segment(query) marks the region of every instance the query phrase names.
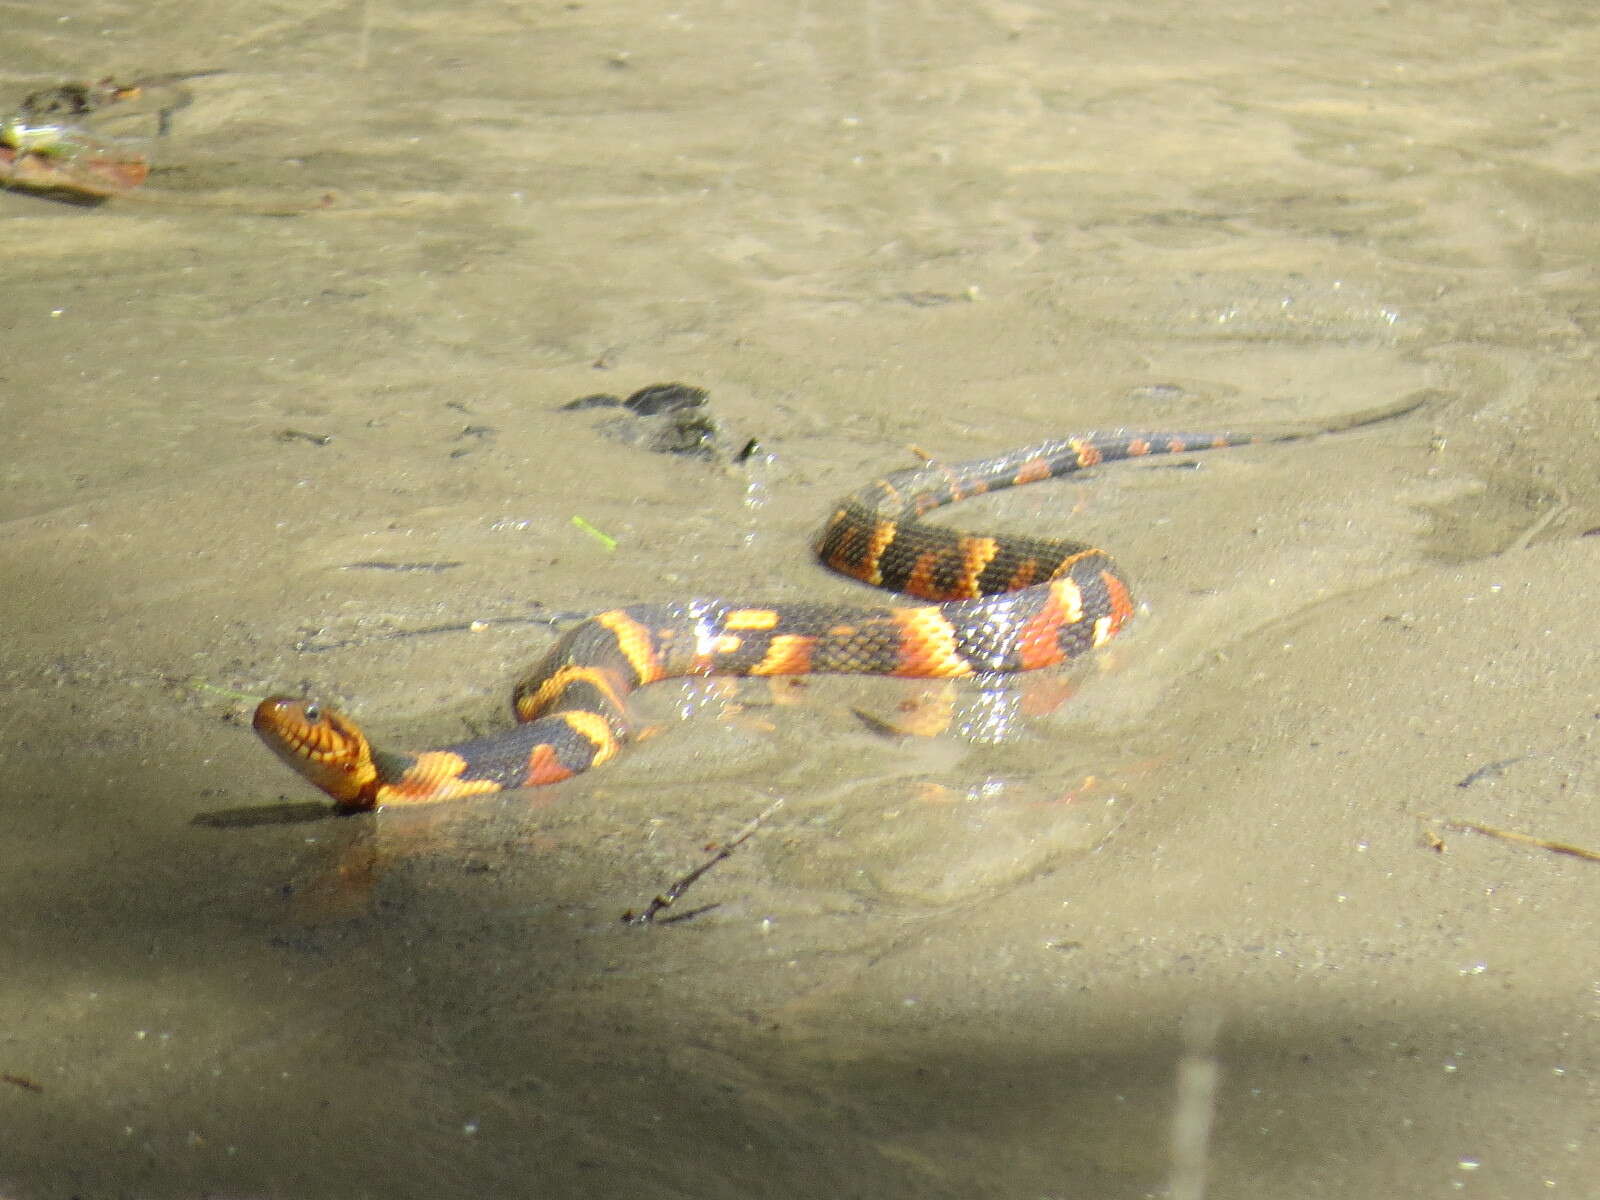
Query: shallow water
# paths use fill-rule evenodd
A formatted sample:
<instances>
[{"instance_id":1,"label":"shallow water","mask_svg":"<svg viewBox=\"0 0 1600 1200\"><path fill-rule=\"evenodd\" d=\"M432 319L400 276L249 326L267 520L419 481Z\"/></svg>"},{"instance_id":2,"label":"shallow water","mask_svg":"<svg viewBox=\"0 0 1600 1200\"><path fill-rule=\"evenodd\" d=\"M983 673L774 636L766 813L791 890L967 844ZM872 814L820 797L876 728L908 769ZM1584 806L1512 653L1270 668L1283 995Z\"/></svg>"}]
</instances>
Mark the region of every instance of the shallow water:
<instances>
[{"instance_id":1,"label":"shallow water","mask_svg":"<svg viewBox=\"0 0 1600 1200\"><path fill-rule=\"evenodd\" d=\"M1595 863L1448 827L1465 821L1597 849L1593 616L1600 592L1594 384L1597 23L1586 5L1287 13L1282 5L580 5L282 3L16 8L6 95L65 79L205 68L143 194L91 210L0 192L0 422L0 680L0 891L0 1196L1197 1196L1172 1127L1180 1114L1216 1197L1585 1194L1600 1167ZM904 680L815 678L785 689L665 684L639 698L655 734L597 773L537 793L336 822L253 740L242 695L300 690L337 699L395 743L453 740L501 721L512 679L551 639L546 615L687 594L868 600L810 563L805 540L838 494L925 451L960 458L1096 426L1238 427L1330 417L1428 388L1436 398L1404 421L1303 443L1128 465L959 507L952 521L1094 539L1117 553L1146 606L1123 639L1075 670L945 694ZM677 379L707 387L732 441L763 447L741 468L653 455L610 438L564 400ZM784 803L682 902L719 906L688 922L638 930L617 923L778 799ZM886 741L862 723L919 702L956 705L951 735ZM369 562L458 564L438 571L370 571Z\"/></svg>"}]
</instances>

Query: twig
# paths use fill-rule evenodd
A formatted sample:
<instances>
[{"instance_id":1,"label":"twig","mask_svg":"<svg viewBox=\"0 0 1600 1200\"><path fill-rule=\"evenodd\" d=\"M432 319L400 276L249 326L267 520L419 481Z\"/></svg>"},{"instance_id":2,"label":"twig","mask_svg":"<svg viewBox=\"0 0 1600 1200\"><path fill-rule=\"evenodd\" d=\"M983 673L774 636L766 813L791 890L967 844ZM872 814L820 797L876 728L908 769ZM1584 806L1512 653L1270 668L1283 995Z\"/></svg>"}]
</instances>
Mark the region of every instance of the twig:
<instances>
[{"instance_id":1,"label":"twig","mask_svg":"<svg viewBox=\"0 0 1600 1200\"><path fill-rule=\"evenodd\" d=\"M618 544L617 539L597 528L579 515L573 515L570 520L573 525L599 542L608 551L614 551Z\"/></svg>"},{"instance_id":2,"label":"twig","mask_svg":"<svg viewBox=\"0 0 1600 1200\"><path fill-rule=\"evenodd\" d=\"M1600 862L1600 852L1568 843L1549 840L1518 832L1469 821L1443 821L1442 828L1457 832L1471 832L1513 843L1527 845L1590 862Z\"/></svg>"},{"instance_id":3,"label":"twig","mask_svg":"<svg viewBox=\"0 0 1600 1200\"><path fill-rule=\"evenodd\" d=\"M715 903L657 920L657 914L670 907L696 882L717 864L730 857L735 850L751 837L760 825L783 805L783 798L775 800L753 819L732 839L718 847L710 857L671 885L665 893L659 894L639 914L630 909L621 916L622 923L630 925L662 924L685 921L718 907Z\"/></svg>"}]
</instances>

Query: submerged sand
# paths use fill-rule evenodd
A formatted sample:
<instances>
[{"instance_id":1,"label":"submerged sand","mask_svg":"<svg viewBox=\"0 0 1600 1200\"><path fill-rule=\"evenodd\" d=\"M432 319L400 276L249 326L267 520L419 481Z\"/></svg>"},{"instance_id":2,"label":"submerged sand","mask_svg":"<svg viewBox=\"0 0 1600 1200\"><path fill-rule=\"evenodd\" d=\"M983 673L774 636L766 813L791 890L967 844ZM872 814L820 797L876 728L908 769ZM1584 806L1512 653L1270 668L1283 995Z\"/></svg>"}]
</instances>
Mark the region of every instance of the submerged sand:
<instances>
[{"instance_id":1,"label":"submerged sand","mask_svg":"<svg viewBox=\"0 0 1600 1200\"><path fill-rule=\"evenodd\" d=\"M7 92L110 72L227 68L197 82L144 192L93 210L0 192L1 629L0 838L0 1196L598 1196L1195 1197L1198 1163L1217 1197L1586 1195L1600 1170L1595 862L1482 830L1596 849L1600 488L1596 484L1593 16L1582 4L1294 15L1279 5L640 5L268 6L221 2L175 5L18 11ZM1151 460L960 507L956 523L1093 539L1118 555L1145 606L1124 639L1076 670L936 694L906 681L808 679L800 689L663 685L640 698L656 734L601 771L538 793L335 822L252 738L246 697L287 690L333 698L398 745L446 742L501 723L511 681L552 639L546 615L691 594L869 601L810 562L805 541L837 495L923 451L964 458L1083 428L1232 428L1331 417L1423 389L1434 398L1412 417L1316 441L1207 454L1189 471ZM731 442L761 445L743 465L661 456L615 441L563 401L673 379L705 387ZM684 898L717 907L681 924L629 930L618 922L781 798L754 835ZM936 740L883 739L855 715L951 702L955 728Z\"/></svg>"}]
</instances>

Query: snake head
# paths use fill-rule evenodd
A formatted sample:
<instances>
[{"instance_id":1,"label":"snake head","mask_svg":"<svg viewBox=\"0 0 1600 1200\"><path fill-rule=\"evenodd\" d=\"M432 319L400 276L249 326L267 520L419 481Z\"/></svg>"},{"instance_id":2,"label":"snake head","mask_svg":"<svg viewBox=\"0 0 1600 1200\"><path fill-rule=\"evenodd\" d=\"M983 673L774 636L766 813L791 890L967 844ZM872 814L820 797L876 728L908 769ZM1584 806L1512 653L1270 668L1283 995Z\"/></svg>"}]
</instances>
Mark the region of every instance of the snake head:
<instances>
[{"instance_id":1,"label":"snake head","mask_svg":"<svg viewBox=\"0 0 1600 1200\"><path fill-rule=\"evenodd\" d=\"M333 798L343 808L360 809L373 807L378 774L367 738L354 723L340 713L316 702L275 695L261 702L255 711L252 727L270 749L301 776Z\"/></svg>"}]
</instances>

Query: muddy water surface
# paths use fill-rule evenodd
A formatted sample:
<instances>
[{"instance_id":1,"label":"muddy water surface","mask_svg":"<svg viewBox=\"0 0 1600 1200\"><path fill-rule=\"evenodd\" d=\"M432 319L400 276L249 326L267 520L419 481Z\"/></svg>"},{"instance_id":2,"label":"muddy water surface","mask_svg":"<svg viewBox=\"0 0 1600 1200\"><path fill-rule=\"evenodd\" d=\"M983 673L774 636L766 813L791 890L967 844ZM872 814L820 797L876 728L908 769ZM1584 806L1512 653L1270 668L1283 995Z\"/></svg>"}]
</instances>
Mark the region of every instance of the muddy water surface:
<instances>
[{"instance_id":1,"label":"muddy water surface","mask_svg":"<svg viewBox=\"0 0 1600 1200\"><path fill-rule=\"evenodd\" d=\"M1586 4L1377 6L1334 16L1272 4L395 4L225 3L20 7L8 17L7 97L67 78L206 68L140 196L89 209L1 193L0 804L0 1196L698 1196L1110 1197L1213 1196L1586 1195L1600 1169L1600 975L1590 918L1600 897L1597 863L1463 830L1469 823L1594 849L1600 685L1592 648L1600 582L1594 201L1600 158L1592 75L1600 34ZM537 793L337 822L252 739L245 697L296 690L336 699L395 744L449 741L500 723L511 682L552 638L548 615L697 593L763 600L865 596L810 563L805 541L835 496L923 451L963 458L1082 428L1230 428L1330 417L1427 389L1427 407L1394 423L1303 443L1128 465L963 506L952 521L1094 539L1116 551L1145 605L1124 639L1074 671L945 693L896 680L810 680L788 689L662 685L640 698L654 735L601 771ZM616 441L563 401L670 380L705 386L731 446L760 442L741 466L662 456ZM617 922L781 798L758 832L684 900L719 906L683 924L628 930ZM955 715L940 739L885 739L862 721L934 703Z\"/></svg>"}]
</instances>

